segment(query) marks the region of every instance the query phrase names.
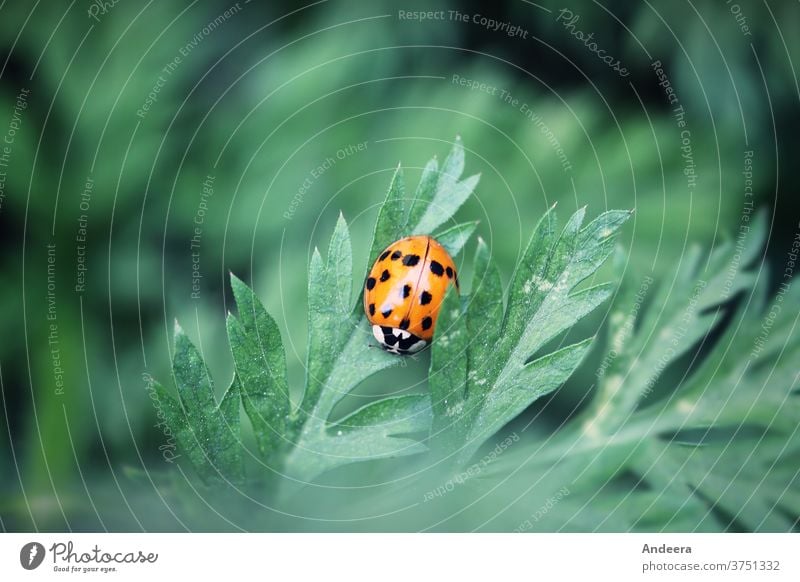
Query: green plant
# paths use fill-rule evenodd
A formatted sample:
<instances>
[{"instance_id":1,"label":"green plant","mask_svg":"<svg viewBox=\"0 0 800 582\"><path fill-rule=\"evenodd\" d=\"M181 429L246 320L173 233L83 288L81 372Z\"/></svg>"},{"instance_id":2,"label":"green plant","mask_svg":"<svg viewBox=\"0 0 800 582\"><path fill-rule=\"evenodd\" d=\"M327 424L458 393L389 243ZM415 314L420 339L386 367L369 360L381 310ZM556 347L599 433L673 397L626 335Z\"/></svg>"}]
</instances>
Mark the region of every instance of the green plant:
<instances>
[{"instance_id":1,"label":"green plant","mask_svg":"<svg viewBox=\"0 0 800 582\"><path fill-rule=\"evenodd\" d=\"M540 221L512 278L507 306L504 310L500 276L490 262L488 248L480 240L476 253L472 295L459 304L459 298L451 293L444 301L440 325L446 330L433 345L430 384L434 416L433 440L447 451L455 451L460 464L467 462L483 443L536 400L562 385L581 362L591 344L591 338L529 360L551 340L574 325L611 295L614 286L606 283L575 291L578 285L593 274L611 253L616 233L632 213L625 211L607 211L581 229L586 209L575 212L560 233L557 229L555 215L552 208Z\"/></svg>"},{"instance_id":2,"label":"green plant","mask_svg":"<svg viewBox=\"0 0 800 582\"><path fill-rule=\"evenodd\" d=\"M511 474L505 510L536 489L534 508L565 486L570 495L558 500L558 510L540 515L521 529L592 531L664 530L675 531L789 531L797 527L800 436L797 422L800 404L796 363L800 354L795 315L776 317L782 308L800 302L800 288L783 283L771 296L768 274L759 261L765 236L765 216L759 216L746 240L721 245L705 258L698 247L691 250L670 277L665 273L659 285L648 277L644 285L633 279L624 283L609 316L608 344L591 405L538 445L512 450L485 472L487 484ZM482 527L518 528L532 512L498 512L494 506Z\"/></svg>"},{"instance_id":3,"label":"green plant","mask_svg":"<svg viewBox=\"0 0 800 582\"><path fill-rule=\"evenodd\" d=\"M336 421L331 413L365 378L399 363L400 358L367 347L370 341L359 298L351 302L352 268L348 228L340 216L325 260L314 251L309 276L309 347L305 393L299 405L291 407L279 329L244 282L231 278L239 315L229 317L228 334L236 366L236 377L218 405L210 379L197 351L178 327L174 370L180 401L159 390L179 444L206 481L245 478L238 412L239 398L255 431L261 462L293 483L317 480L344 464L403 456L408 460L382 484L370 485L369 470L349 469L354 489L318 489L319 496L303 496L295 510L320 515L334 523L359 523L368 516L373 529L630 531L786 531L797 527L800 404L795 363L800 353L795 317L777 317L783 307L798 304L800 289L787 283L772 291L761 258L766 229L763 215L753 220L748 236L718 246L706 256L695 246L669 274L624 279L607 314L608 337L593 386L582 386L584 405L555 428L504 428L534 402L563 385L589 353L594 337L564 346L569 330L615 291L609 283L594 284L592 277L612 252L615 236L631 212L609 210L583 227L584 209L577 211L559 231L552 207L540 220L504 294L501 279L484 241L477 240L469 294L446 294L431 351L427 393L380 399ZM399 168L378 217L370 261L392 240L413 232L433 232L452 216L477 183L477 176L460 181L464 153L458 141L440 171L430 162L408 206ZM476 225L467 222L436 234L454 255L465 246ZM497 446L477 461L479 449L494 438ZM619 252L614 271L623 271L625 257ZM246 481L259 485L264 479L250 473Z\"/></svg>"},{"instance_id":4,"label":"green plant","mask_svg":"<svg viewBox=\"0 0 800 582\"><path fill-rule=\"evenodd\" d=\"M484 241L478 241L471 295L459 298L454 292L445 297L439 326L441 331L431 350L430 395L425 393L378 399L341 419L332 421L333 409L369 376L400 363L400 358L370 347L370 331L361 307L361 291L352 302L353 266L349 230L340 214L325 260L315 248L309 267L309 343L304 394L298 405L291 406L285 359L279 328L249 287L233 275L230 279L239 315L228 315L228 336L235 364L235 376L219 405L214 399L214 385L199 353L177 325L173 371L179 399L174 399L161 385L156 388L177 441L204 480L241 480L244 474L238 403L240 398L255 433L260 461L271 470L303 483L348 463L423 453L429 445L458 463L467 462L479 446L538 398L560 386L579 364L591 343L589 339L526 362L534 353L609 297L612 287L608 283L575 291L575 287L592 275L611 252L614 236L631 213L610 210L581 229L585 210L577 211L559 233L552 208L540 221L512 280L507 309L503 308L502 287ZM377 219L370 255L371 260L391 242L407 234L432 233L454 257L471 237L477 223L469 222L441 229L471 194L478 182L478 175L461 180L464 166L464 150L458 138L440 170L435 159L427 163L414 196L406 197L402 169L398 166Z\"/></svg>"}]
</instances>

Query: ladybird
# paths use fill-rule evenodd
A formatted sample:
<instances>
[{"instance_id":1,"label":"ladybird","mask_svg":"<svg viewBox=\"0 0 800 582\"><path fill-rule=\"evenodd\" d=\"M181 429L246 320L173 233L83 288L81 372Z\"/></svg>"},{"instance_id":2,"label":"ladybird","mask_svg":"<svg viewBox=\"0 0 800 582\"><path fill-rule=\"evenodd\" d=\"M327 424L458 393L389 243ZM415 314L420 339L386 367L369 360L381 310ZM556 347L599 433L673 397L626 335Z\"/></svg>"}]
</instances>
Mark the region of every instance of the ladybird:
<instances>
[{"instance_id":1,"label":"ladybird","mask_svg":"<svg viewBox=\"0 0 800 582\"><path fill-rule=\"evenodd\" d=\"M383 349L394 354L405 355L417 352L426 347L432 340L441 303L449 286L453 284L459 291L459 282L455 265L451 257L442 245L430 236L418 235L404 238L392 243L379 255L371 269L365 282L364 307L367 318L372 325L373 334Z\"/></svg>"}]
</instances>

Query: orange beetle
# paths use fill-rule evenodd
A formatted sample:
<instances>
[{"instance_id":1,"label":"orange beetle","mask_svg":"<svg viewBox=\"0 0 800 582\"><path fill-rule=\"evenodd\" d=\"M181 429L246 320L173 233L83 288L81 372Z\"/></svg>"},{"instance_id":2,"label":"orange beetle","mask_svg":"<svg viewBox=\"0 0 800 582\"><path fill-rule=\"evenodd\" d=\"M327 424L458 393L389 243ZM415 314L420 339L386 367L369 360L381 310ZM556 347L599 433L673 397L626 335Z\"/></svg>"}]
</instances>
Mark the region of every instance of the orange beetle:
<instances>
[{"instance_id":1,"label":"orange beetle","mask_svg":"<svg viewBox=\"0 0 800 582\"><path fill-rule=\"evenodd\" d=\"M369 273L365 285L364 308L376 339L382 348L392 353L403 355L418 352L429 344L433 337L440 306L449 285L453 284L459 289L458 276L454 262L442 245L430 236L418 235L404 238L391 244L380 254Z\"/></svg>"}]
</instances>

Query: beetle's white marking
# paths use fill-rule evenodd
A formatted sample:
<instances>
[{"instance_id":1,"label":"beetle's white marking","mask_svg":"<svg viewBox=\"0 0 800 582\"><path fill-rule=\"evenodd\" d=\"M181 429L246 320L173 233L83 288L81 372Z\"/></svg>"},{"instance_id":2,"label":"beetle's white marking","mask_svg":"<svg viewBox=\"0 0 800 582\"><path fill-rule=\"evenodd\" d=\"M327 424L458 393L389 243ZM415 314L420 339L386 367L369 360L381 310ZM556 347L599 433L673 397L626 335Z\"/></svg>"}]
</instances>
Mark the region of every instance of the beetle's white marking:
<instances>
[{"instance_id":1,"label":"beetle's white marking","mask_svg":"<svg viewBox=\"0 0 800 582\"><path fill-rule=\"evenodd\" d=\"M384 342L383 331L382 333L381 327L377 325L373 325L372 327L372 331L375 338L379 343L383 344Z\"/></svg>"}]
</instances>

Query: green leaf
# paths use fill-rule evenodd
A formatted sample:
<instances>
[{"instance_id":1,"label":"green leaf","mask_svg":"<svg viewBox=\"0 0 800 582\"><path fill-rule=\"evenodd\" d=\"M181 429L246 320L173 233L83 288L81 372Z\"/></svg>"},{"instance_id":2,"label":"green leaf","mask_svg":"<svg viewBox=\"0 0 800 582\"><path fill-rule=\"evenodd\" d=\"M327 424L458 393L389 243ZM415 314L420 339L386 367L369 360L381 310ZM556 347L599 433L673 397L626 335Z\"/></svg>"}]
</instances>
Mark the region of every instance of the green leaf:
<instances>
[{"instance_id":1,"label":"green leaf","mask_svg":"<svg viewBox=\"0 0 800 582\"><path fill-rule=\"evenodd\" d=\"M471 362L478 362L481 354L489 353L495 346L500 334L504 313L502 284L496 267L491 263L489 249L483 239L479 238L475 255L471 294L469 300L467 327L470 339L469 348L469 357ZM468 390L470 394L483 391L472 382Z\"/></svg>"},{"instance_id":2,"label":"green leaf","mask_svg":"<svg viewBox=\"0 0 800 582\"><path fill-rule=\"evenodd\" d=\"M271 460L280 449L290 421L290 403L285 356L279 328L252 291L239 279L231 274L231 283L239 314L238 319L229 314L227 321L228 333L237 376L242 387L242 400L245 411L253 426L260 453L266 460Z\"/></svg>"},{"instance_id":3,"label":"green leaf","mask_svg":"<svg viewBox=\"0 0 800 582\"><path fill-rule=\"evenodd\" d=\"M454 435L441 428L448 425L448 408L436 408L437 396L433 390L435 436L458 448L458 458L462 463L467 461L483 443L537 399L556 389L567 380L583 359L590 344L587 340L526 362L548 342L571 327L611 295L612 286L607 284L576 291L575 287L595 272L610 255L615 235L631 213L623 211L607 211L581 229L585 208L574 213L560 234L556 237L554 212L550 210L539 222L512 281L506 313L500 326L502 307L499 278L489 265L488 251L481 241L478 246L473 291L476 299L469 299L467 313L459 316L463 328L469 331L470 342L466 379L459 373L443 387L440 392L465 394L463 403L458 403L461 416ZM431 383L445 360L456 357L447 346L435 341L432 348ZM460 390L450 384L463 383Z\"/></svg>"},{"instance_id":4,"label":"green leaf","mask_svg":"<svg viewBox=\"0 0 800 582\"><path fill-rule=\"evenodd\" d=\"M374 374L400 363L399 358L374 347L371 330L363 313L360 294L351 310L333 308L334 303L349 295L349 281L342 274L352 263L349 238L345 221L341 216L326 261L317 251L312 258L309 283L309 350L305 396L297 430L297 443L287 456L285 468L289 476L300 481L311 481L325 471L340 465L368 458L418 453L425 448L418 442L414 446L383 431L385 427L369 431L365 428L350 436L331 433L333 410L358 385ZM458 196L469 195L477 182L477 177L458 187L458 181L464 164L461 140L457 140L435 182L435 190L430 191L436 171L436 161L429 162L411 204L407 209L402 169L398 168L393 177L386 199L379 212L370 253L370 262L389 244L404 236L427 232L406 222L418 215L425 217L436 200L449 200L451 195L443 192L457 190ZM464 223L448 229L439 234L453 254L457 254L474 231L476 223ZM437 210L438 223L429 219L430 229L450 220L460 204L451 203ZM373 405L378 408L366 410L394 411L401 416L405 411L390 399L383 408L380 400ZM426 426L415 426L415 432L427 432L430 427L430 414L415 417Z\"/></svg>"},{"instance_id":5,"label":"green leaf","mask_svg":"<svg viewBox=\"0 0 800 582\"><path fill-rule=\"evenodd\" d=\"M303 397L296 411L291 410L284 352L278 327L252 291L233 275L231 282L238 308L238 316L228 316L227 327L237 375L229 397L242 393L245 411L253 427L260 456L271 469L278 469L296 482L312 481L326 471L348 463L380 458L415 454L428 449L419 439L427 435L431 425L431 398L417 394L378 400L337 422L333 411L362 382L378 372L399 364L402 359L376 348L361 303L361 291L353 302L353 263L349 227L340 214L325 257L316 248L310 259L308 289L308 349ZM473 190L478 176L459 182L464 163L463 148L458 138L439 173L435 160L428 163L409 208L406 199L402 168L398 167L378 215L371 247L370 260L397 238L420 232L420 222L428 231L448 221ZM213 384L199 355L181 334L175 360L176 369L182 370L180 385L187 398L186 414L180 421L185 429L202 433L200 442L210 449L223 442L217 430L207 430L228 417L230 401L227 395L218 411L214 405ZM457 255L474 232L476 221L453 225L436 235L452 255ZM182 437L192 462L204 472L209 473L206 450L192 445ZM458 307L458 297L455 293L447 301ZM241 464L241 444L234 448ZM446 330L440 335L446 341L449 336Z\"/></svg>"},{"instance_id":6,"label":"green leaf","mask_svg":"<svg viewBox=\"0 0 800 582\"><path fill-rule=\"evenodd\" d=\"M480 178L480 175L474 175L460 182L440 188L425 213L413 229L414 233L430 233L446 221L445 216L453 216L473 192Z\"/></svg>"},{"instance_id":7,"label":"green leaf","mask_svg":"<svg viewBox=\"0 0 800 582\"><path fill-rule=\"evenodd\" d=\"M387 436L395 436L413 433L428 429L431 420L430 409L430 400L427 395L413 394L384 399L365 405L337 422L329 428L329 432L337 432L341 430L344 434L361 433L366 430L380 429Z\"/></svg>"},{"instance_id":8,"label":"green leaf","mask_svg":"<svg viewBox=\"0 0 800 582\"><path fill-rule=\"evenodd\" d=\"M173 372L178 392L179 401L175 403L161 387L160 394L166 404L165 408L169 423L183 449L200 475L206 480L217 479L240 479L243 474L239 413L239 383L234 381L218 406L214 396L214 384L200 354L180 327L176 323Z\"/></svg>"},{"instance_id":9,"label":"green leaf","mask_svg":"<svg viewBox=\"0 0 800 582\"><path fill-rule=\"evenodd\" d=\"M348 227L344 218L340 215L330 243L327 260L325 263L317 249L313 252L309 276L309 349L307 357L307 371L306 388L301 409L301 416L306 416L316 405L324 385L333 367L341 347L346 344L351 335L356 322L349 296L352 283L352 252Z\"/></svg>"},{"instance_id":10,"label":"green leaf","mask_svg":"<svg viewBox=\"0 0 800 582\"><path fill-rule=\"evenodd\" d=\"M701 272L703 259L697 246L690 250L689 255L676 269L673 286L660 285L651 301L659 309L641 310L642 301L654 292L656 286L651 276L625 286L623 294L613 307L610 317L609 340L615 355L604 368L598 384L598 396L588 413L593 430L609 434L618 429L650 394L654 385L666 368L686 353L699 341L708 336L719 323L723 312L718 309L720 303L752 285L755 279L745 267L732 272L726 268L736 251L731 244L723 244L708 259L708 268ZM758 219L755 229L747 247L761 248L764 238L764 224ZM748 250L744 254L753 257L755 251Z\"/></svg>"},{"instance_id":11,"label":"green leaf","mask_svg":"<svg viewBox=\"0 0 800 582\"><path fill-rule=\"evenodd\" d=\"M418 186L411 204L405 224L410 225L417 225L422 217L434 196L437 190L437 184L439 177L438 163L436 158L432 158L426 165L424 169Z\"/></svg>"},{"instance_id":12,"label":"green leaf","mask_svg":"<svg viewBox=\"0 0 800 582\"><path fill-rule=\"evenodd\" d=\"M451 257L456 257L461 251L477 228L478 221L464 223L458 224L445 230L433 235L433 236L445 249L449 253Z\"/></svg>"},{"instance_id":13,"label":"green leaf","mask_svg":"<svg viewBox=\"0 0 800 582\"><path fill-rule=\"evenodd\" d=\"M405 202L405 186L402 167L398 165L391 180L390 186L385 200L380 208L373 235L373 240L369 257L370 261L374 261L382 251L394 241L410 233L405 231L407 212Z\"/></svg>"},{"instance_id":14,"label":"green leaf","mask_svg":"<svg viewBox=\"0 0 800 582\"><path fill-rule=\"evenodd\" d=\"M470 196L480 179L480 175L475 175L459 181L464 169L465 161L463 145L460 136L457 136L451 150L439 172L435 189L431 187L436 169L435 159L431 161L425 168L419 188L416 194L409 213L406 229L414 234L430 234L442 224L449 220Z\"/></svg>"},{"instance_id":15,"label":"green leaf","mask_svg":"<svg viewBox=\"0 0 800 582\"><path fill-rule=\"evenodd\" d=\"M465 435L463 424L468 364L467 352L470 338L467 332L466 318L462 316L461 302L457 292L451 287L442 302L436 327L436 335L434 341L436 348L432 350L428 382L434 421L431 430L431 440L439 451L444 453L457 447Z\"/></svg>"},{"instance_id":16,"label":"green leaf","mask_svg":"<svg viewBox=\"0 0 800 582\"><path fill-rule=\"evenodd\" d=\"M378 459L406 456L424 452L428 449L416 438L408 436L426 432L430 426L431 418L429 397L422 395L409 395L387 398L368 404L340 421L325 428L325 434L312 439L304 438L303 443L313 446L313 454L290 457L289 469L291 477L303 483L327 471L344 465ZM298 459L302 459L302 465L293 465Z\"/></svg>"},{"instance_id":17,"label":"green leaf","mask_svg":"<svg viewBox=\"0 0 800 582\"><path fill-rule=\"evenodd\" d=\"M493 387L486 396L471 430L467 437L468 441L461 458L466 458L469 451L473 450L512 419L524 411L532 402L556 389L566 381L584 358L593 338L589 338L579 343L571 345L537 359L518 370L510 377L504 379L500 389Z\"/></svg>"},{"instance_id":18,"label":"green leaf","mask_svg":"<svg viewBox=\"0 0 800 582\"><path fill-rule=\"evenodd\" d=\"M558 510L530 524L530 529L594 531L793 531L797 526L800 449L800 394L796 363L800 357L800 335L795 316L779 317L785 306L800 304L800 287L783 284L770 296L768 277L749 266L762 252L767 224L760 215L747 238L720 245L705 258L697 248L670 273L641 277L632 276L625 282L609 317L609 341L599 371L594 403L540 446L526 446L507 452L486 473L486 479L502 478L509 488L504 495L520 496L535 483L536 498L530 501L535 508L566 483L570 494L559 501ZM502 518L493 517L489 527L517 527L519 510L512 506ZM679 371L680 357L692 354L692 366ZM658 383L664 375L671 375L671 382Z\"/></svg>"},{"instance_id":19,"label":"green leaf","mask_svg":"<svg viewBox=\"0 0 800 582\"><path fill-rule=\"evenodd\" d=\"M329 468L344 464L347 458L349 463L380 458L403 456L423 452L427 449L418 439L408 436L425 432L429 429L431 421L431 411L430 400L427 395L415 394L382 399L366 405L329 427L327 431L330 438L326 442Z\"/></svg>"}]
</instances>

